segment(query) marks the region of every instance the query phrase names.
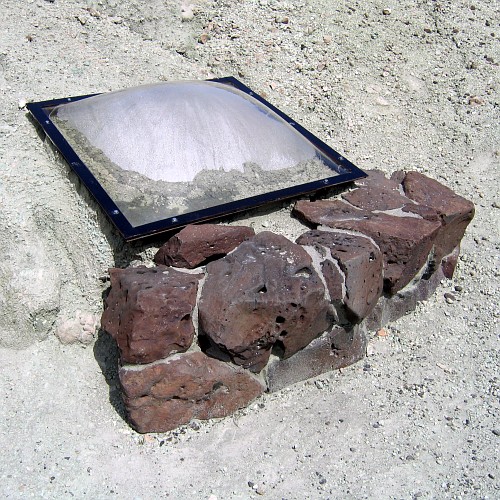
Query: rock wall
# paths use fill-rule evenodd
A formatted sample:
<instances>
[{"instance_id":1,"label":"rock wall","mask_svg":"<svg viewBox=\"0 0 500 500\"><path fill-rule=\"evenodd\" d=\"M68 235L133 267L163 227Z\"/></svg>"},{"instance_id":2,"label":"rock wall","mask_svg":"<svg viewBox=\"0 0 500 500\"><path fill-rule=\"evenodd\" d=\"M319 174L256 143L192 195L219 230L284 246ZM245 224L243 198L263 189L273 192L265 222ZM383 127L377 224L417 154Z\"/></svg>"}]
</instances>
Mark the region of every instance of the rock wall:
<instances>
[{"instance_id":1,"label":"rock wall","mask_svg":"<svg viewBox=\"0 0 500 500\"><path fill-rule=\"evenodd\" d=\"M373 171L336 199L296 202L294 214L312 228L294 242L268 231L256 235L248 227L229 227L210 224L186 227L164 245L155 256L156 267L134 267L110 270L111 288L105 302L101 326L116 339L120 353L119 375L130 424L140 432L163 432L195 419L205 419L225 416L246 405L265 391L272 391L330 370L345 367L365 356L368 332L379 328L414 309L418 301L427 300L442 279L453 275L463 234L474 213L474 205L436 181L415 172L397 172L388 180L381 172Z\"/></svg>"}]
</instances>

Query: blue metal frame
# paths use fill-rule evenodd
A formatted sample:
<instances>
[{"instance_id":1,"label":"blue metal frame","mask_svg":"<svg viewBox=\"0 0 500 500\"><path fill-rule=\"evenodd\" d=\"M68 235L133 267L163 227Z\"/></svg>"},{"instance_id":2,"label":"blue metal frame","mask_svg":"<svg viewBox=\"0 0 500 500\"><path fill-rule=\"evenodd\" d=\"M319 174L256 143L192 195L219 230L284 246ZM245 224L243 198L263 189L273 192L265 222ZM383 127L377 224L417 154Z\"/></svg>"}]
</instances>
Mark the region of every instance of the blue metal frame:
<instances>
[{"instance_id":1,"label":"blue metal frame","mask_svg":"<svg viewBox=\"0 0 500 500\"><path fill-rule=\"evenodd\" d=\"M66 140L50 118L50 112L55 106L88 98L97 94L28 103L27 108L59 151L87 188L125 239L129 241L150 236L184 226L189 224L208 220L234 213L248 210L259 206L313 192L320 189L349 182L367 176L364 172L278 109L233 77L209 80L232 86L255 98L268 108L277 114L314 145L323 155L322 159L336 174L335 176L235 201L146 224L133 227L112 199Z\"/></svg>"}]
</instances>

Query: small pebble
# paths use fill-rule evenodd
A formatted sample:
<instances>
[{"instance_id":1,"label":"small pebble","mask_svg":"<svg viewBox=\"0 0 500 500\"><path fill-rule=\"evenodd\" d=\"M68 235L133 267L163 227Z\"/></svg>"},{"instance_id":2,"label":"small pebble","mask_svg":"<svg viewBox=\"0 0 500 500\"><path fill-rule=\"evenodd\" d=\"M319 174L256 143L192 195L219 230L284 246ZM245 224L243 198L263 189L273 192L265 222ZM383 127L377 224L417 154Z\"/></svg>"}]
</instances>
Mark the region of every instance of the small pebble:
<instances>
[{"instance_id":1,"label":"small pebble","mask_svg":"<svg viewBox=\"0 0 500 500\"><path fill-rule=\"evenodd\" d=\"M199 38L199 43L203 44L207 43L209 39L209 35L205 33L203 33Z\"/></svg>"},{"instance_id":2,"label":"small pebble","mask_svg":"<svg viewBox=\"0 0 500 500\"><path fill-rule=\"evenodd\" d=\"M184 22L190 21L194 18L194 14L192 6L191 5L187 7L186 7L181 10L181 20Z\"/></svg>"},{"instance_id":3,"label":"small pebble","mask_svg":"<svg viewBox=\"0 0 500 500\"><path fill-rule=\"evenodd\" d=\"M444 299L445 298L447 303L449 304L453 303L456 299L455 295L451 294L453 293L446 292L444 295Z\"/></svg>"},{"instance_id":4,"label":"small pebble","mask_svg":"<svg viewBox=\"0 0 500 500\"><path fill-rule=\"evenodd\" d=\"M492 431L495 436L500 436L500 429L493 429Z\"/></svg>"},{"instance_id":5,"label":"small pebble","mask_svg":"<svg viewBox=\"0 0 500 500\"><path fill-rule=\"evenodd\" d=\"M18 102L18 107L19 109L23 109L25 108L27 103L26 99L20 99Z\"/></svg>"},{"instance_id":6,"label":"small pebble","mask_svg":"<svg viewBox=\"0 0 500 500\"><path fill-rule=\"evenodd\" d=\"M383 12L383 14L387 16L391 15L392 11L390 8L384 8L382 12Z\"/></svg>"},{"instance_id":7,"label":"small pebble","mask_svg":"<svg viewBox=\"0 0 500 500\"><path fill-rule=\"evenodd\" d=\"M484 100L481 98L477 96L471 96L468 101L469 105L482 105L484 104Z\"/></svg>"}]
</instances>

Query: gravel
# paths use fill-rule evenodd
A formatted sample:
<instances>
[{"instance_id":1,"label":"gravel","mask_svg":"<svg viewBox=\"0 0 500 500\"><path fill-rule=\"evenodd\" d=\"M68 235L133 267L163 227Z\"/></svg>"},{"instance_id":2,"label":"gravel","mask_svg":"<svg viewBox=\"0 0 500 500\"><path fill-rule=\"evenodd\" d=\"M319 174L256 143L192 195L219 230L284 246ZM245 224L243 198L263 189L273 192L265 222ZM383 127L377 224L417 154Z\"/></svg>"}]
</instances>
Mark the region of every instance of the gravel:
<instances>
[{"instance_id":1,"label":"gravel","mask_svg":"<svg viewBox=\"0 0 500 500\"><path fill-rule=\"evenodd\" d=\"M500 494L498 449L499 379L499 204L499 14L497 2L364 2L360 1L198 0L191 3L171 0L2 1L6 14L0 22L0 248L3 258L0 268L0 395L1 495L5 498L250 498L396 498L498 498ZM100 333L91 345L62 345L54 334L58 325L100 315L107 267L152 259L156 245L124 244L53 148L42 140L25 112L28 101L107 91L157 81L219 77L233 74L363 169L379 168L388 173L401 169L417 170L439 180L476 204L476 216L466 232L456 274L414 312L385 328L386 335L371 338L366 362L264 396L255 404L225 419L185 426L166 434L141 436L130 429L124 420L113 364L117 354L108 338ZM290 203L242 215L233 221L292 236L302 229L290 216Z\"/></svg>"}]
</instances>

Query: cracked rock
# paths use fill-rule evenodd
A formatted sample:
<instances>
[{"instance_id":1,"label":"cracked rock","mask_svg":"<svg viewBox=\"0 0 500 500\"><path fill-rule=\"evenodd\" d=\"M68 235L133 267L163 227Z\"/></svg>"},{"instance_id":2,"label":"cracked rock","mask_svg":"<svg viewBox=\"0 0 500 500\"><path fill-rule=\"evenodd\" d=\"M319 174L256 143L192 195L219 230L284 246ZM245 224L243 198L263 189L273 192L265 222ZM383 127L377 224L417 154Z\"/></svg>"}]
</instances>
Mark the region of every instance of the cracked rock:
<instances>
[{"instance_id":1,"label":"cracked rock","mask_svg":"<svg viewBox=\"0 0 500 500\"><path fill-rule=\"evenodd\" d=\"M172 237L159 249L154 258L155 262L160 265L163 264L176 267L193 268L198 266L207 260L216 257L220 257L230 252L240 244L254 235L254 231L251 227L237 226L225 226L214 224L202 224L200 225L188 225L178 233Z\"/></svg>"},{"instance_id":2,"label":"cracked rock","mask_svg":"<svg viewBox=\"0 0 500 500\"><path fill-rule=\"evenodd\" d=\"M383 286L382 270L383 260L381 251L369 238L359 235L348 234L344 232L330 232L314 230L301 235L297 240L298 244L325 248L329 251L332 258L336 260L344 276L345 294L340 298L346 310L347 318L354 323L359 322L372 311L381 295ZM325 259L322 263L322 268L332 301L338 301L339 281L339 273L330 259Z\"/></svg>"},{"instance_id":3,"label":"cracked rock","mask_svg":"<svg viewBox=\"0 0 500 500\"><path fill-rule=\"evenodd\" d=\"M120 382L124 393L124 400L131 424L139 432L165 432L194 419L204 420L224 417L245 406L264 392L265 388L261 382L248 371L206 356L201 352L190 352L172 356L165 360L145 366L122 366L119 371Z\"/></svg>"},{"instance_id":4,"label":"cracked rock","mask_svg":"<svg viewBox=\"0 0 500 500\"><path fill-rule=\"evenodd\" d=\"M165 267L148 268L139 266L138 268L110 269L111 289L105 301L106 308L102 316L101 326L117 340L122 363L148 363L165 357L172 353L186 351L191 345L194 335L194 328L192 320L192 314L196 301L198 281L202 278L202 274L187 274Z\"/></svg>"},{"instance_id":5,"label":"cracked rock","mask_svg":"<svg viewBox=\"0 0 500 500\"><path fill-rule=\"evenodd\" d=\"M384 255L384 290L392 295L400 290L411 281L426 262L441 225L440 221L430 221L417 217L405 217L372 212L356 208L344 202L337 200L320 200L312 202L302 200L297 202L294 208L295 215L309 223L316 225L322 224L332 228L354 231L367 235L375 241Z\"/></svg>"},{"instance_id":6,"label":"cracked rock","mask_svg":"<svg viewBox=\"0 0 500 500\"><path fill-rule=\"evenodd\" d=\"M243 243L231 254L207 266L207 277L199 304L199 322L202 346L209 355L230 360L237 364L257 372L265 366L274 346L276 354L286 358L303 348L312 340L331 326L333 320L329 304L325 297L324 285L312 265L311 257L302 247L291 242L284 237L268 232L263 232Z\"/></svg>"},{"instance_id":7,"label":"cracked rock","mask_svg":"<svg viewBox=\"0 0 500 500\"><path fill-rule=\"evenodd\" d=\"M425 204L433 209L438 213L442 226L436 239L436 259L438 263L445 256L452 253L455 248L459 245L462 238L469 223L474 216L475 209L473 203L460 196L447 187L437 181L417 172L407 172L403 180L402 185L407 197L421 204Z\"/></svg>"}]
</instances>

